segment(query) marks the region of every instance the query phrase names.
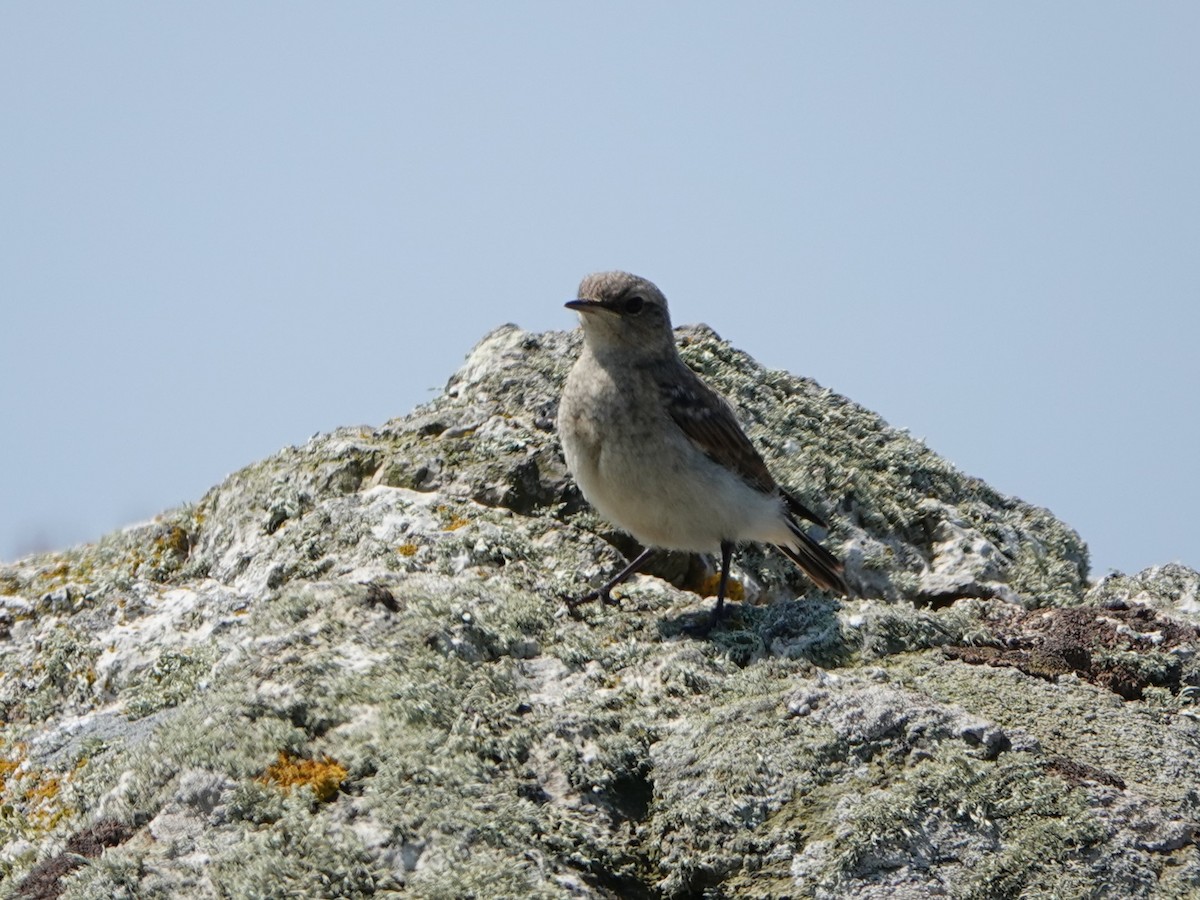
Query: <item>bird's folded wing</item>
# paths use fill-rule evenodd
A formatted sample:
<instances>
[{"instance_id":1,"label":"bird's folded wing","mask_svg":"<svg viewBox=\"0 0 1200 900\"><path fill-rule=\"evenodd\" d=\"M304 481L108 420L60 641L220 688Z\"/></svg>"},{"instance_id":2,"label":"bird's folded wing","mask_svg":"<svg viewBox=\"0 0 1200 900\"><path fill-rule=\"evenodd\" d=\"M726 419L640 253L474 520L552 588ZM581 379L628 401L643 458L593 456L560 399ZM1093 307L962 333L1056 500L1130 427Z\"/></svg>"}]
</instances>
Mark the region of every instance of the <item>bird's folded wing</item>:
<instances>
[{"instance_id":1,"label":"bird's folded wing","mask_svg":"<svg viewBox=\"0 0 1200 900\"><path fill-rule=\"evenodd\" d=\"M684 368L685 375L676 379L660 381L658 385L664 405L671 418L691 441L710 459L742 477L749 484L767 494L780 490L786 505L792 514L825 527L825 521L788 492L780 489L763 460L740 426L730 405L689 369Z\"/></svg>"},{"instance_id":2,"label":"bird's folded wing","mask_svg":"<svg viewBox=\"0 0 1200 900\"><path fill-rule=\"evenodd\" d=\"M710 459L740 476L749 484L765 493L775 492L777 486L764 461L740 427L732 410L727 401L702 382L690 369L684 369L686 376L658 382L664 405L670 417L693 443Z\"/></svg>"}]
</instances>

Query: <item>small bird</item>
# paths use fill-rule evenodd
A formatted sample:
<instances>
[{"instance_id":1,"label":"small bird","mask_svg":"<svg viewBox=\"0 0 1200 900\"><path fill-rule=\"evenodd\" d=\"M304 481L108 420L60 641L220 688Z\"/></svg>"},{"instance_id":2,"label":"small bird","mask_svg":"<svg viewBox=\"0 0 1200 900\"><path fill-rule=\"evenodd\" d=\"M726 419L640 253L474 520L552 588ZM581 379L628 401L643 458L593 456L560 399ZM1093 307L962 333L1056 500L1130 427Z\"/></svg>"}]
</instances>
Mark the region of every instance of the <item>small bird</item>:
<instances>
[{"instance_id":1,"label":"small bird","mask_svg":"<svg viewBox=\"0 0 1200 900\"><path fill-rule=\"evenodd\" d=\"M560 403L557 425L567 465L586 498L602 516L633 536L646 549L610 581L572 604L598 599L611 603L611 590L633 574L658 548L703 553L721 550L721 571L713 623L721 619L733 550L738 541L772 543L822 589L847 594L841 562L800 528L797 518L825 526L823 520L777 484L737 421L731 406L684 363L677 352L666 298L651 281L620 271L588 275L579 286L578 298L564 305L580 314L584 337L582 351L567 379Z\"/></svg>"}]
</instances>

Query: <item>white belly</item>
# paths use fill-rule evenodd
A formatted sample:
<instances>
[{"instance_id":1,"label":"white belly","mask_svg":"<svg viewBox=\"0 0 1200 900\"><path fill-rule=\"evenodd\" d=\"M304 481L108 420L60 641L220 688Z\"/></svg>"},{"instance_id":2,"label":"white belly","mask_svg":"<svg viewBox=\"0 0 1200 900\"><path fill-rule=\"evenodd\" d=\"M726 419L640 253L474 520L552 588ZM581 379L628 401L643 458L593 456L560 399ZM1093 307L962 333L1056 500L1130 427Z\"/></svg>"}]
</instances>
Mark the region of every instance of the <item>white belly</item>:
<instances>
[{"instance_id":1,"label":"white belly","mask_svg":"<svg viewBox=\"0 0 1200 900\"><path fill-rule=\"evenodd\" d=\"M695 552L716 552L724 540L791 544L792 538L786 525L781 498L760 492L700 453L672 421L638 422L613 414L600 417L612 423L606 434L590 428L595 409L579 428L566 423L560 428L567 463L584 495L603 517L634 536L642 545ZM566 405L564 417L574 412Z\"/></svg>"}]
</instances>

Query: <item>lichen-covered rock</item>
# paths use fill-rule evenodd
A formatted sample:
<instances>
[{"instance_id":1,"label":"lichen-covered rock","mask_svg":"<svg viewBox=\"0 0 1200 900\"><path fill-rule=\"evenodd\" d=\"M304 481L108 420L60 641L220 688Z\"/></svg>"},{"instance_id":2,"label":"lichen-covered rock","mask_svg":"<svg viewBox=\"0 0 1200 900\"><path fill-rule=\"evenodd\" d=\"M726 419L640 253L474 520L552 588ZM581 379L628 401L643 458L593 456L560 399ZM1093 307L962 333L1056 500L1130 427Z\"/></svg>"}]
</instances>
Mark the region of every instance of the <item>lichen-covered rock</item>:
<instances>
[{"instance_id":1,"label":"lichen-covered rock","mask_svg":"<svg viewBox=\"0 0 1200 900\"><path fill-rule=\"evenodd\" d=\"M192 505L89 545L0 567L0 874L12 895L30 897L365 897L399 892L416 897L1178 897L1200 894L1198 573L1176 565L1088 584L1086 546L1049 512L996 493L869 412L805 379L765 370L703 328L681 330L684 357L731 398L775 473L831 522L825 542L846 559L853 600L823 596L772 551L747 547L738 557L734 611L724 627L696 638L712 581L709 562L670 555L623 590L620 608L591 606L571 616L563 600L593 586L635 548L589 511L565 470L553 429L556 400L578 337L502 327L485 338L436 400L380 428L344 428L243 469Z\"/></svg>"},{"instance_id":2,"label":"lichen-covered rock","mask_svg":"<svg viewBox=\"0 0 1200 900\"><path fill-rule=\"evenodd\" d=\"M1177 563L1152 567L1132 576L1116 573L1106 576L1088 591L1085 597L1087 604L1104 607L1122 606L1128 604L1156 609L1171 617L1200 625L1200 573Z\"/></svg>"}]
</instances>

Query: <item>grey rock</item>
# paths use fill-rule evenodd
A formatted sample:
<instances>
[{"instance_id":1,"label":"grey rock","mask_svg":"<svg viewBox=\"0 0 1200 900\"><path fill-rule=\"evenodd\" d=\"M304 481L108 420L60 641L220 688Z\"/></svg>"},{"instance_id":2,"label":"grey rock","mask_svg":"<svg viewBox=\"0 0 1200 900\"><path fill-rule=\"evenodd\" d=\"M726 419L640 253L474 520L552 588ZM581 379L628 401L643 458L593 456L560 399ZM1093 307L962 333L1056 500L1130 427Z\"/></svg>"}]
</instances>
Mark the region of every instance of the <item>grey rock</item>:
<instances>
[{"instance_id":1,"label":"grey rock","mask_svg":"<svg viewBox=\"0 0 1200 900\"><path fill-rule=\"evenodd\" d=\"M1182 897L1200 893L1197 573L1177 564L1089 583L1084 542L1047 511L993 491L871 413L809 380L766 370L703 327L680 330L684 358L730 397L778 478L831 521L825 542L845 558L854 600L816 594L786 561L753 547L738 553L734 612L726 626L698 640L687 627L710 606L712 561L669 557L623 589L620 607L565 607L636 548L591 513L566 472L551 423L577 336L503 327L486 336L436 400L379 428L342 428L240 470L192 505L88 545L0 566L0 875L9 891L53 889L68 897L363 897L402 892L417 897Z\"/></svg>"}]
</instances>

